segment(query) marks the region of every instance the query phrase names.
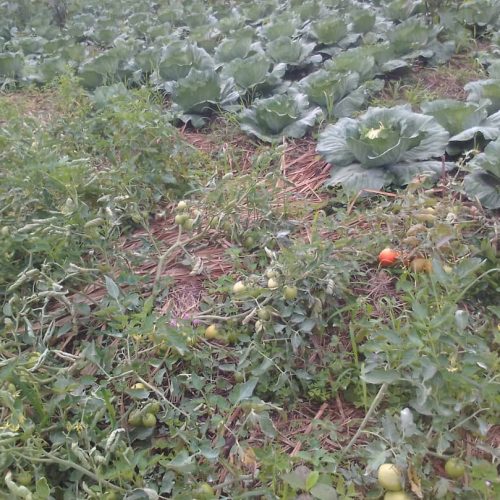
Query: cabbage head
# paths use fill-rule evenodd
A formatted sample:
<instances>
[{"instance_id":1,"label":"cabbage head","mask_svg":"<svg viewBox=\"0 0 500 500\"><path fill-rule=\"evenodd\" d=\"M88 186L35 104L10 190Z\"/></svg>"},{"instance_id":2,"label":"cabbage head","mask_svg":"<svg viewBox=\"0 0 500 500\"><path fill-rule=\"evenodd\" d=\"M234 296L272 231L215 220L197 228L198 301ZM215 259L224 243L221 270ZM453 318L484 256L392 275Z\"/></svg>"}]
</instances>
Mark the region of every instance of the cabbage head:
<instances>
[{"instance_id":1,"label":"cabbage head","mask_svg":"<svg viewBox=\"0 0 500 500\"><path fill-rule=\"evenodd\" d=\"M321 114L321 109L318 107L310 109L307 97L303 94L290 92L286 94L274 96L270 98L257 100L252 107L243 111L240 119L240 123L242 130L249 134L251 134L266 142L276 142L280 141L285 137L299 138L304 136L308 129L313 126L317 119Z\"/></svg>"},{"instance_id":2,"label":"cabbage head","mask_svg":"<svg viewBox=\"0 0 500 500\"><path fill-rule=\"evenodd\" d=\"M234 81L230 78L223 81L215 70L201 70L191 69L188 75L176 83L172 95L172 100L173 104L171 109L178 118L185 123L191 122L194 127L202 127L206 122L208 117L210 117L220 110L234 111L238 106L234 104L240 95L234 89Z\"/></svg>"},{"instance_id":3,"label":"cabbage head","mask_svg":"<svg viewBox=\"0 0 500 500\"><path fill-rule=\"evenodd\" d=\"M320 135L317 150L322 157L333 166L331 178L327 181L327 185L341 185L349 192L358 192L364 189L378 189L391 184L400 186L407 184L418 175L428 175L432 178L437 178L443 167L443 162L431 159L442 157L448 142L449 134L433 117L413 112L408 104L389 108L371 108L357 119L343 118L336 123L327 127Z\"/></svg>"},{"instance_id":4,"label":"cabbage head","mask_svg":"<svg viewBox=\"0 0 500 500\"><path fill-rule=\"evenodd\" d=\"M269 58L262 54L256 54L243 59L236 59L224 65L221 74L223 78L233 78L238 89L241 89L242 93L251 92L266 92L282 84L283 78L286 68L285 64L274 64Z\"/></svg>"}]
</instances>

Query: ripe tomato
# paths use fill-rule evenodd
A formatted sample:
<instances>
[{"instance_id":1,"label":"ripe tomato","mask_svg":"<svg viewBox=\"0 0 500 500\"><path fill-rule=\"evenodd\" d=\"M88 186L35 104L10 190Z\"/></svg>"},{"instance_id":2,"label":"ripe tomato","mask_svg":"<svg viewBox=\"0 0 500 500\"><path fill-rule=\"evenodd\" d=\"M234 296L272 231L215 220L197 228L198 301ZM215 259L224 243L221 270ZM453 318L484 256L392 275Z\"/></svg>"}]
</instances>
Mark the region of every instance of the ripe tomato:
<instances>
[{"instance_id":1,"label":"ripe tomato","mask_svg":"<svg viewBox=\"0 0 500 500\"><path fill-rule=\"evenodd\" d=\"M389 248L384 248L380 253L378 257L378 260L381 266L386 267L393 266L397 261L400 256L400 253L393 249Z\"/></svg>"}]
</instances>

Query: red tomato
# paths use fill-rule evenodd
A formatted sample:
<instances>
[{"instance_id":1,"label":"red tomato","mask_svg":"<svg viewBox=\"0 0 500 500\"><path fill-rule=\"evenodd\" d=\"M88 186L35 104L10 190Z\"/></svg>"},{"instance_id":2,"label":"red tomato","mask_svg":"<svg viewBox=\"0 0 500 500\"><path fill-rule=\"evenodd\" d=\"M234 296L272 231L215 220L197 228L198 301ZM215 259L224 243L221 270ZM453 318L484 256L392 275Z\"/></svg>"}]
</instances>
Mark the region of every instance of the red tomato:
<instances>
[{"instance_id":1,"label":"red tomato","mask_svg":"<svg viewBox=\"0 0 500 500\"><path fill-rule=\"evenodd\" d=\"M393 266L397 261L400 256L400 253L393 249L389 248L385 248L385 249L381 251L378 257L378 260L381 266L386 267Z\"/></svg>"}]
</instances>

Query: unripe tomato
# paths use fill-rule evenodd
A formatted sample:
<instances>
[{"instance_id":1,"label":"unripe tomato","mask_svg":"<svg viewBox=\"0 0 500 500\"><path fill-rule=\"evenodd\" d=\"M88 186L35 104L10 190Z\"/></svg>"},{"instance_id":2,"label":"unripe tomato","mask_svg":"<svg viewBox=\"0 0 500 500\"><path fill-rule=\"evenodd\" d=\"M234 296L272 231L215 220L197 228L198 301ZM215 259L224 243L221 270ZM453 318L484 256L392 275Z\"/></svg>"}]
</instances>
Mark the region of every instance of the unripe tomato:
<instances>
[{"instance_id":1,"label":"unripe tomato","mask_svg":"<svg viewBox=\"0 0 500 500\"><path fill-rule=\"evenodd\" d=\"M241 294L245 292L247 288L243 281L237 281L233 286L233 293L237 294Z\"/></svg>"},{"instance_id":2,"label":"unripe tomato","mask_svg":"<svg viewBox=\"0 0 500 500\"><path fill-rule=\"evenodd\" d=\"M269 279L273 278L277 278L278 277L278 273L276 270L272 269L267 269L265 273L266 277Z\"/></svg>"},{"instance_id":3,"label":"unripe tomato","mask_svg":"<svg viewBox=\"0 0 500 500\"><path fill-rule=\"evenodd\" d=\"M201 483L196 489L194 493L194 499L197 500L207 500L211 499L215 497L215 493L213 488L207 483Z\"/></svg>"},{"instance_id":4,"label":"unripe tomato","mask_svg":"<svg viewBox=\"0 0 500 500\"><path fill-rule=\"evenodd\" d=\"M259 309L257 314L258 314L259 319L263 321L269 321L271 317L271 313L268 308L261 308L263 309Z\"/></svg>"},{"instance_id":5,"label":"unripe tomato","mask_svg":"<svg viewBox=\"0 0 500 500\"><path fill-rule=\"evenodd\" d=\"M445 469L446 473L450 478L454 479L458 479L462 477L465 473L465 466L464 462L457 458L450 458L445 465Z\"/></svg>"},{"instance_id":6,"label":"unripe tomato","mask_svg":"<svg viewBox=\"0 0 500 500\"><path fill-rule=\"evenodd\" d=\"M152 428L156 426L157 420L155 415L151 413L145 413L142 417L142 424L143 426L148 428Z\"/></svg>"},{"instance_id":7,"label":"unripe tomato","mask_svg":"<svg viewBox=\"0 0 500 500\"><path fill-rule=\"evenodd\" d=\"M29 486L32 482L33 478L32 474L28 471L22 471L16 475L16 481L20 484L24 486Z\"/></svg>"},{"instance_id":8,"label":"unripe tomato","mask_svg":"<svg viewBox=\"0 0 500 500\"><path fill-rule=\"evenodd\" d=\"M248 250L250 250L255 247L255 241L253 237L251 236L249 236L245 238L244 243L244 247Z\"/></svg>"},{"instance_id":9,"label":"unripe tomato","mask_svg":"<svg viewBox=\"0 0 500 500\"><path fill-rule=\"evenodd\" d=\"M285 286L284 289L283 294L285 299L288 300L293 300L297 299L298 291L297 287L293 286Z\"/></svg>"},{"instance_id":10,"label":"unripe tomato","mask_svg":"<svg viewBox=\"0 0 500 500\"><path fill-rule=\"evenodd\" d=\"M392 464L387 463L381 465L378 470L378 482L381 487L387 490L394 491L402 491L402 476L400 470L396 466Z\"/></svg>"},{"instance_id":11,"label":"unripe tomato","mask_svg":"<svg viewBox=\"0 0 500 500\"><path fill-rule=\"evenodd\" d=\"M178 225L184 225L189 218L189 215L185 213L181 213L183 214L177 214L174 219L175 223Z\"/></svg>"},{"instance_id":12,"label":"unripe tomato","mask_svg":"<svg viewBox=\"0 0 500 500\"><path fill-rule=\"evenodd\" d=\"M205 331L205 338L210 339L210 340L213 339L217 338L219 333L218 329L216 325L212 324L213 325L208 326Z\"/></svg>"},{"instance_id":13,"label":"unripe tomato","mask_svg":"<svg viewBox=\"0 0 500 500\"><path fill-rule=\"evenodd\" d=\"M279 285L278 281L274 278L270 278L267 283L268 288L272 290L273 290L277 289Z\"/></svg>"},{"instance_id":14,"label":"unripe tomato","mask_svg":"<svg viewBox=\"0 0 500 500\"><path fill-rule=\"evenodd\" d=\"M128 417L128 424L134 427L138 427L142 425L142 416L141 411L136 409L131 412Z\"/></svg>"},{"instance_id":15,"label":"unripe tomato","mask_svg":"<svg viewBox=\"0 0 500 500\"><path fill-rule=\"evenodd\" d=\"M177 206L177 210L181 211L186 210L188 206L186 201L184 200L180 200L182 201L179 201Z\"/></svg>"},{"instance_id":16,"label":"unripe tomato","mask_svg":"<svg viewBox=\"0 0 500 500\"><path fill-rule=\"evenodd\" d=\"M147 404L144 410L148 413L150 413L154 415L157 415L159 412L161 408L161 405L159 401L154 401L148 404Z\"/></svg>"},{"instance_id":17,"label":"unripe tomato","mask_svg":"<svg viewBox=\"0 0 500 500\"><path fill-rule=\"evenodd\" d=\"M406 493L402 491L396 491L398 492L392 491L387 491L384 496L384 500L411 500L411 497Z\"/></svg>"}]
</instances>

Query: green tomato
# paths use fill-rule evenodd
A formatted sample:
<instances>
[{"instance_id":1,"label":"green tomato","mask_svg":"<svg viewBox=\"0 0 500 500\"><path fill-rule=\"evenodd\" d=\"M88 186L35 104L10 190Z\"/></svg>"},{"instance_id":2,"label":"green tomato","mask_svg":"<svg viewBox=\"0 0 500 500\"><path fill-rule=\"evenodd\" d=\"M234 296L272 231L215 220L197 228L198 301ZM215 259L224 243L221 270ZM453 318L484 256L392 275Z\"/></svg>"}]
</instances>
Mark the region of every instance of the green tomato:
<instances>
[{"instance_id":1,"label":"green tomato","mask_svg":"<svg viewBox=\"0 0 500 500\"><path fill-rule=\"evenodd\" d=\"M274 278L269 278L267 284L267 285L270 290L274 290L278 288L279 284L277 280Z\"/></svg>"},{"instance_id":2,"label":"green tomato","mask_svg":"<svg viewBox=\"0 0 500 500\"><path fill-rule=\"evenodd\" d=\"M179 202L177 206L177 210L181 211L186 210L188 206L186 201L184 200L179 201Z\"/></svg>"},{"instance_id":3,"label":"green tomato","mask_svg":"<svg viewBox=\"0 0 500 500\"><path fill-rule=\"evenodd\" d=\"M175 223L178 225L184 225L189 218L189 215L184 213L180 214L177 214L174 219Z\"/></svg>"},{"instance_id":4,"label":"green tomato","mask_svg":"<svg viewBox=\"0 0 500 500\"><path fill-rule=\"evenodd\" d=\"M33 479L33 478L32 474L28 471L22 471L16 475L16 481L20 484L24 486L28 486L32 483Z\"/></svg>"},{"instance_id":5,"label":"green tomato","mask_svg":"<svg viewBox=\"0 0 500 500\"><path fill-rule=\"evenodd\" d=\"M207 327L205 331L205 338L210 340L218 337L219 333L217 326L214 324L212 324Z\"/></svg>"},{"instance_id":6,"label":"green tomato","mask_svg":"<svg viewBox=\"0 0 500 500\"><path fill-rule=\"evenodd\" d=\"M245 374L244 373L240 371L236 371L235 373L234 371L234 379L236 383L240 383L244 382L245 378Z\"/></svg>"},{"instance_id":7,"label":"green tomato","mask_svg":"<svg viewBox=\"0 0 500 500\"><path fill-rule=\"evenodd\" d=\"M157 415L159 412L161 408L161 405L159 401L154 401L150 403L149 403L145 406L144 410L146 413L150 413L154 415Z\"/></svg>"},{"instance_id":8,"label":"green tomato","mask_svg":"<svg viewBox=\"0 0 500 500\"><path fill-rule=\"evenodd\" d=\"M271 318L271 313L268 308L261 308L263 309L259 309L257 314L258 314L259 319L263 321L269 321Z\"/></svg>"},{"instance_id":9,"label":"green tomato","mask_svg":"<svg viewBox=\"0 0 500 500\"><path fill-rule=\"evenodd\" d=\"M406 493L402 491L387 491L384 496L384 500L411 500L411 497Z\"/></svg>"},{"instance_id":10,"label":"green tomato","mask_svg":"<svg viewBox=\"0 0 500 500\"><path fill-rule=\"evenodd\" d=\"M244 247L248 250L249 250L255 247L255 239L251 236L249 236L245 238L244 243Z\"/></svg>"},{"instance_id":11,"label":"green tomato","mask_svg":"<svg viewBox=\"0 0 500 500\"><path fill-rule=\"evenodd\" d=\"M8 383L6 389L10 394L15 395L17 391L17 390L16 386L12 383Z\"/></svg>"},{"instance_id":12,"label":"green tomato","mask_svg":"<svg viewBox=\"0 0 500 500\"><path fill-rule=\"evenodd\" d=\"M241 294L245 292L247 288L243 281L237 281L233 286L233 293L236 294Z\"/></svg>"},{"instance_id":13,"label":"green tomato","mask_svg":"<svg viewBox=\"0 0 500 500\"><path fill-rule=\"evenodd\" d=\"M458 479L464 476L465 472L465 466L464 462L457 458L450 458L445 465L445 469L446 473L450 478L454 479Z\"/></svg>"},{"instance_id":14,"label":"green tomato","mask_svg":"<svg viewBox=\"0 0 500 500\"><path fill-rule=\"evenodd\" d=\"M396 466L392 464L387 463L381 465L378 470L378 482L381 487L387 490L392 491L402 491L402 476L400 470Z\"/></svg>"},{"instance_id":15,"label":"green tomato","mask_svg":"<svg viewBox=\"0 0 500 500\"><path fill-rule=\"evenodd\" d=\"M285 299L288 300L293 300L297 299L298 291L297 287L293 286L285 286L284 289L283 294Z\"/></svg>"},{"instance_id":16,"label":"green tomato","mask_svg":"<svg viewBox=\"0 0 500 500\"><path fill-rule=\"evenodd\" d=\"M208 483L204 482L198 486L195 491L195 499L198 500L207 500L213 498L214 498L215 494L214 489Z\"/></svg>"},{"instance_id":17,"label":"green tomato","mask_svg":"<svg viewBox=\"0 0 500 500\"><path fill-rule=\"evenodd\" d=\"M148 428L152 428L156 426L157 420L155 415L151 413L145 413L142 417L142 424L143 426Z\"/></svg>"},{"instance_id":18,"label":"green tomato","mask_svg":"<svg viewBox=\"0 0 500 500\"><path fill-rule=\"evenodd\" d=\"M183 222L182 225L183 229L190 231L194 226L194 222L196 222L191 218L189 218Z\"/></svg>"},{"instance_id":19,"label":"green tomato","mask_svg":"<svg viewBox=\"0 0 500 500\"><path fill-rule=\"evenodd\" d=\"M265 273L266 277L269 279L273 278L277 278L279 275L279 274L276 270L272 269L267 269Z\"/></svg>"},{"instance_id":20,"label":"green tomato","mask_svg":"<svg viewBox=\"0 0 500 500\"><path fill-rule=\"evenodd\" d=\"M128 424L134 427L138 427L142 425L142 413L141 411L136 409L131 412L128 417Z\"/></svg>"}]
</instances>

